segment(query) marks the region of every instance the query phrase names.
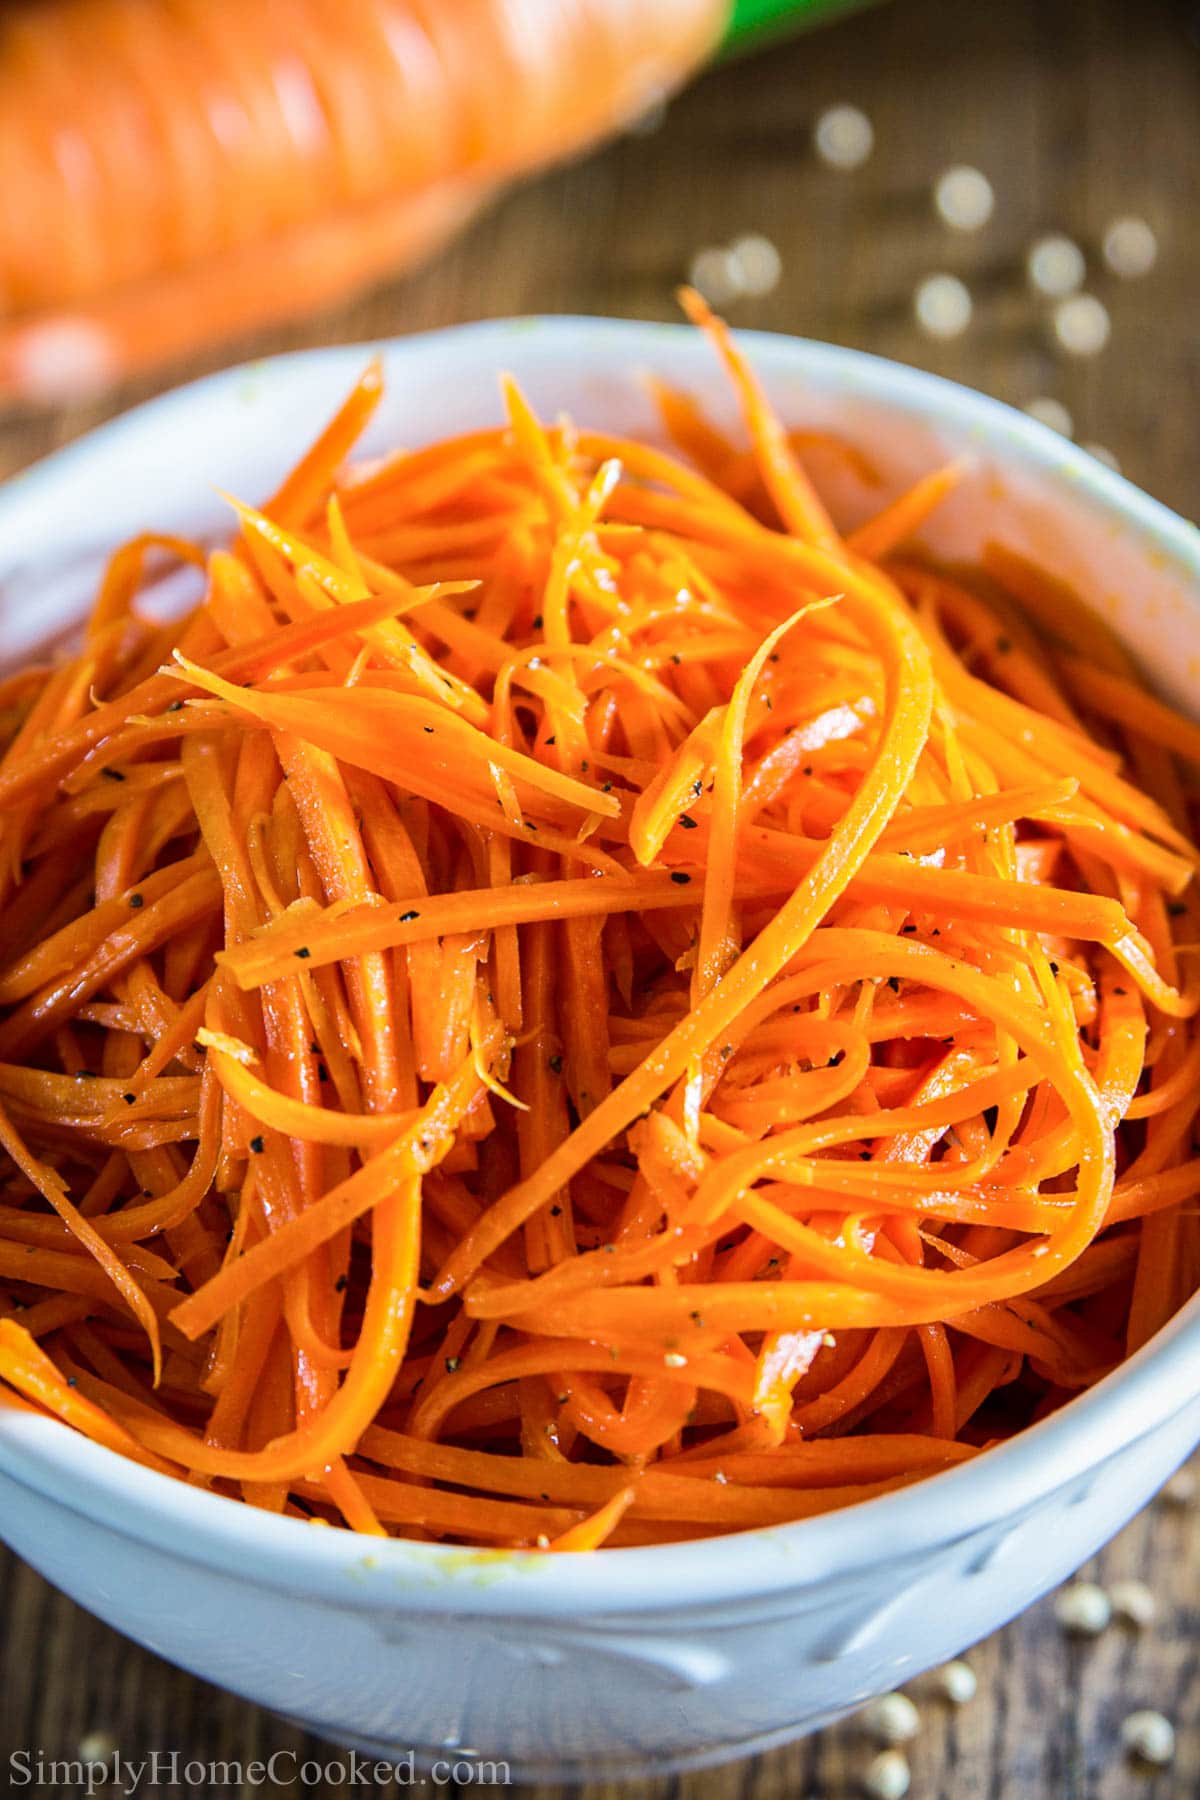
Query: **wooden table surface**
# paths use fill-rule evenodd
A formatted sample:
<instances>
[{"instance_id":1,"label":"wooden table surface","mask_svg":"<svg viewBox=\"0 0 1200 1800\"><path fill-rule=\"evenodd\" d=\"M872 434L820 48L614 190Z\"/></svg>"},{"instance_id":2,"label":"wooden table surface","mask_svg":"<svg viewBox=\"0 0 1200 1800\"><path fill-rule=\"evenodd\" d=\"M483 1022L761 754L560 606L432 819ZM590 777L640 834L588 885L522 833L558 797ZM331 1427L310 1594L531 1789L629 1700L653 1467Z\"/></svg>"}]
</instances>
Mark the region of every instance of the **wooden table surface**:
<instances>
[{"instance_id":1,"label":"wooden table surface","mask_svg":"<svg viewBox=\"0 0 1200 1800\"><path fill-rule=\"evenodd\" d=\"M672 292L696 250L751 230L768 233L783 256L784 278L772 296L732 308L733 322L833 339L925 366L1020 405L1046 395L1066 404L1081 440L1107 445L1134 480L1192 517L1200 452L1200 6L1160 0L1010 0L1004 4L895 0L807 38L709 74L673 105L657 133L627 138L510 196L428 269L314 322L237 347L237 354L410 331L481 316L550 311L674 317ZM1161 1617L1141 1635L1117 1627L1086 1648L1063 1637L1046 1602L973 1652L979 1697L955 1714L931 1700L911 1759L916 1800L1188 1800L1200 1793L1200 1512L1156 1504L1099 1559L1100 1580L1136 1573L1157 1591ZM106 1630L0 1550L0 1790L15 1749L70 1757L86 1731L107 1730L128 1759L165 1746L205 1760L264 1756L274 1747L315 1748L294 1729L161 1663ZM628 1790L638 1800L831 1800L858 1792L870 1750L853 1722L785 1751L716 1771ZM1089 284L1111 310L1112 339L1104 355L1074 363L1056 353L1021 273L1028 244L1046 230L1066 230L1088 251ZM201 371L199 363L95 405L31 419L0 417L0 475L20 466L164 384ZM875 158L854 175L827 170L810 151L811 122L823 106L845 99L864 107L876 129ZM957 161L984 168L997 190L994 220L978 235L953 235L934 216L929 192L938 172ZM910 302L921 276L941 269L963 277L976 302L971 330L949 345L921 337ZM1180 1736L1174 1770L1151 1777L1121 1761L1116 1734L1126 1711L1148 1703L1172 1715ZM1160 262L1145 280L1121 284L1104 271L1097 247L1107 221L1128 211L1148 218L1160 238ZM299 1789L271 1784L254 1791L268 1800ZM51 1785L21 1790L51 1797L73 1791Z\"/></svg>"}]
</instances>

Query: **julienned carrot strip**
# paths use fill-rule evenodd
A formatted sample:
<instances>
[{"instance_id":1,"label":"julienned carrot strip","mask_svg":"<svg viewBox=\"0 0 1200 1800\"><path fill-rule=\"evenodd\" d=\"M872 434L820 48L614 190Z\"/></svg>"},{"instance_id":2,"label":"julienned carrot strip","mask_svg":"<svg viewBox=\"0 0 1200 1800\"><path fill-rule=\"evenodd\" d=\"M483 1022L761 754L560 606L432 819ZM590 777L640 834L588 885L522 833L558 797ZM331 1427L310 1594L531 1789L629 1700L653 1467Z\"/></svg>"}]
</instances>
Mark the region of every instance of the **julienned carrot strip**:
<instances>
[{"instance_id":1,"label":"julienned carrot strip","mask_svg":"<svg viewBox=\"0 0 1200 1800\"><path fill-rule=\"evenodd\" d=\"M706 331L721 357L737 391L754 446L761 476L787 530L824 547L836 547L839 538L826 510L792 452L786 434L770 406L754 372L742 356L723 321L715 317L697 291L685 289L680 292L681 303L692 322Z\"/></svg>"},{"instance_id":2,"label":"julienned carrot strip","mask_svg":"<svg viewBox=\"0 0 1200 1800\"><path fill-rule=\"evenodd\" d=\"M147 1335L152 1352L154 1381L156 1386L161 1376L162 1358L161 1339L157 1317L141 1286L113 1247L102 1238L69 1198L59 1175L31 1155L12 1125L4 1109L0 1106L0 1144L16 1166L45 1198L86 1252L94 1258Z\"/></svg>"},{"instance_id":3,"label":"julienned carrot strip","mask_svg":"<svg viewBox=\"0 0 1200 1800\"><path fill-rule=\"evenodd\" d=\"M384 392L383 366L380 357L375 356L369 362L352 390L323 431L281 484L267 504L267 512L282 524L303 527L322 504L344 463L376 410Z\"/></svg>"},{"instance_id":4,"label":"julienned carrot strip","mask_svg":"<svg viewBox=\"0 0 1200 1800\"><path fill-rule=\"evenodd\" d=\"M1113 674L1078 657L1063 657L1057 659L1069 686L1080 702L1129 732L1149 738L1194 765L1200 765L1200 727L1176 713L1147 693L1130 678Z\"/></svg>"},{"instance_id":5,"label":"julienned carrot strip","mask_svg":"<svg viewBox=\"0 0 1200 1800\"><path fill-rule=\"evenodd\" d=\"M585 1519L561 1532L545 1547L560 1552L592 1551L599 1548L618 1526L636 1498L636 1487L631 1484L620 1489Z\"/></svg>"},{"instance_id":6,"label":"julienned carrot strip","mask_svg":"<svg viewBox=\"0 0 1200 1800\"><path fill-rule=\"evenodd\" d=\"M611 797L487 739L428 702L411 696L363 690L336 689L324 694L273 693L239 688L185 660L179 664L186 680L245 710L275 729L292 731L354 765L385 776L392 765L380 751L384 745L391 758L406 751L437 760L452 758L464 768L494 764L541 793L564 804L609 817L617 816L620 804ZM421 734L437 738L437 745L421 745Z\"/></svg>"},{"instance_id":7,"label":"julienned carrot strip","mask_svg":"<svg viewBox=\"0 0 1200 1800\"><path fill-rule=\"evenodd\" d=\"M752 447L729 444L678 396L665 409L682 454L539 418L510 382L507 424L356 469L346 460L381 391L375 365L265 508L236 504L241 540L209 556L206 599L175 628L130 612L149 548L197 559L183 542L145 535L112 560L81 655L6 684L0 790L0 1402L55 1414L110 1449L240 1491L247 1504L361 1530L560 1552L656 1542L796 1520L889 1490L977 1453L979 1410L999 1386L1013 1430L1098 1378L1163 1322L1200 1280L1200 1163L1193 1154L1200 1002L1192 804L1200 731L1142 693L1129 660L1060 583L1002 550L987 559L1010 595L892 557L957 484L956 508L979 506L961 468L938 469L840 538L736 343L692 298L735 383Z\"/></svg>"},{"instance_id":8,"label":"julienned carrot strip","mask_svg":"<svg viewBox=\"0 0 1200 1800\"><path fill-rule=\"evenodd\" d=\"M385 1148L412 1122L411 1112L389 1116L378 1114L352 1115L291 1098L273 1088L254 1073L234 1050L227 1049L216 1035L203 1029L197 1039L210 1052L209 1059L223 1088L251 1117L281 1133L303 1141L354 1148Z\"/></svg>"},{"instance_id":9,"label":"julienned carrot strip","mask_svg":"<svg viewBox=\"0 0 1200 1800\"><path fill-rule=\"evenodd\" d=\"M804 608L769 633L740 675L723 718L716 756L707 851L710 863L701 910L692 993L695 1000L707 994L736 959L739 947L730 930L738 843L743 761L748 709L760 675L779 644L808 609Z\"/></svg>"},{"instance_id":10,"label":"julienned carrot strip","mask_svg":"<svg viewBox=\"0 0 1200 1800\"><path fill-rule=\"evenodd\" d=\"M198 1337L227 1310L267 1280L275 1279L380 1203L398 1180L413 1178L444 1156L454 1131L483 1088L473 1055L444 1086L434 1090L417 1119L408 1125L392 1125L393 1140L383 1152L321 1198L320 1202L286 1223L225 1267L202 1289L175 1308L171 1320L186 1336Z\"/></svg>"},{"instance_id":11,"label":"julienned carrot strip","mask_svg":"<svg viewBox=\"0 0 1200 1800\"><path fill-rule=\"evenodd\" d=\"M846 539L847 548L866 560L879 561L910 536L957 486L965 474L963 465L952 462L924 477L884 510L849 533Z\"/></svg>"},{"instance_id":12,"label":"julienned carrot strip","mask_svg":"<svg viewBox=\"0 0 1200 1800\"><path fill-rule=\"evenodd\" d=\"M292 908L254 939L220 954L220 962L243 987L251 988L284 972L302 949L316 968L369 948L408 946L460 929L469 921L487 930L544 919L567 919L695 905L690 876L680 882L678 871L641 871L619 880L573 878L431 896L363 908L341 906ZM1129 920L1118 902L1065 889L1038 887L919 864L900 854L875 854L865 860L857 885L864 899L981 923L1023 927L1117 947L1133 935ZM820 852L819 843L747 829L733 885L735 897L784 894L808 873Z\"/></svg>"}]
</instances>

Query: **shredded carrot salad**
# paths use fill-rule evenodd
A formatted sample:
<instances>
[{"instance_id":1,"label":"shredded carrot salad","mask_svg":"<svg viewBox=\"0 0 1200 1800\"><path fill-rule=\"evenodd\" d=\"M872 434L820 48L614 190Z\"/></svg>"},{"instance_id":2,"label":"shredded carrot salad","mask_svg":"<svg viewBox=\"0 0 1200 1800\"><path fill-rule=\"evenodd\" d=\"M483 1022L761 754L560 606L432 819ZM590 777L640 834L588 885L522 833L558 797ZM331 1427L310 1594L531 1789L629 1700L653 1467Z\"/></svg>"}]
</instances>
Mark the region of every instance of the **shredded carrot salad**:
<instances>
[{"instance_id":1,"label":"shredded carrot salad","mask_svg":"<svg viewBox=\"0 0 1200 1800\"><path fill-rule=\"evenodd\" d=\"M972 574L939 570L910 541L961 474L943 469L852 530L832 518L805 472L814 438L786 433L722 324L684 295L732 377L751 447L735 446L683 395L659 395L672 452L537 416L509 382L506 425L357 465L347 460L382 391L374 364L285 484L220 551L146 536L113 557L76 655L11 675L0 688L0 1392L145 1465L273 1512L383 1535L551 1551L665 1542L802 1519L961 1463L1056 1408L1147 1341L1200 1283L1196 845L1200 730L1145 694L1127 655L1072 593L998 544ZM157 624L138 599L166 558L199 564L206 595L183 620Z\"/></svg>"}]
</instances>

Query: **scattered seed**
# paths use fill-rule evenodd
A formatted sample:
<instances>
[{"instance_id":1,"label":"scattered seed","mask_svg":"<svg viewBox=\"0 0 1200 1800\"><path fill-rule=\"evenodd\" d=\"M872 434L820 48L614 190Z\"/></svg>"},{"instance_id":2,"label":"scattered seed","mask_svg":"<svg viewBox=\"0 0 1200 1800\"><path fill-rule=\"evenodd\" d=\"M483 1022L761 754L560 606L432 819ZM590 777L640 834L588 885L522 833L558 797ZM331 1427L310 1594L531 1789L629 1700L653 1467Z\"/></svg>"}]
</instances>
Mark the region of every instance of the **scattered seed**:
<instances>
[{"instance_id":1,"label":"scattered seed","mask_svg":"<svg viewBox=\"0 0 1200 1800\"><path fill-rule=\"evenodd\" d=\"M736 268L743 292L750 297L766 296L778 286L782 272L782 261L779 250L771 240L762 234L753 233L738 237L730 246L729 253Z\"/></svg>"},{"instance_id":2,"label":"scattered seed","mask_svg":"<svg viewBox=\"0 0 1200 1800\"><path fill-rule=\"evenodd\" d=\"M686 872L676 870L671 872L670 880L677 885L685 885L689 883L691 878Z\"/></svg>"},{"instance_id":3,"label":"scattered seed","mask_svg":"<svg viewBox=\"0 0 1200 1800\"><path fill-rule=\"evenodd\" d=\"M870 120L862 110L850 104L842 103L826 109L819 115L814 126L813 141L817 155L829 166L844 171L854 171L868 162L874 147L874 131Z\"/></svg>"},{"instance_id":4,"label":"scattered seed","mask_svg":"<svg viewBox=\"0 0 1200 1800\"><path fill-rule=\"evenodd\" d=\"M1111 324L1107 308L1094 294L1077 293L1061 301L1055 309L1053 317L1054 335L1060 347L1072 356L1089 357L1101 352L1109 340Z\"/></svg>"},{"instance_id":5,"label":"scattered seed","mask_svg":"<svg viewBox=\"0 0 1200 1800\"><path fill-rule=\"evenodd\" d=\"M1181 1507L1189 1507L1195 1502L1197 1491L1197 1482L1195 1473L1191 1468L1182 1467L1166 1482L1159 1496L1166 1504Z\"/></svg>"},{"instance_id":6,"label":"scattered seed","mask_svg":"<svg viewBox=\"0 0 1200 1800\"><path fill-rule=\"evenodd\" d=\"M1074 435L1074 423L1071 415L1062 402L1050 396L1038 396L1028 402L1022 410L1042 424L1068 438Z\"/></svg>"},{"instance_id":7,"label":"scattered seed","mask_svg":"<svg viewBox=\"0 0 1200 1800\"><path fill-rule=\"evenodd\" d=\"M965 285L957 276L937 272L928 276L916 288L913 305L917 323L926 334L940 340L948 340L961 335L968 327L972 314L972 300Z\"/></svg>"},{"instance_id":8,"label":"scattered seed","mask_svg":"<svg viewBox=\"0 0 1200 1800\"><path fill-rule=\"evenodd\" d=\"M1147 1627L1155 1618L1157 1611L1157 1602L1154 1594L1145 1582L1137 1579L1125 1579L1114 1582L1108 1591L1114 1614L1119 1618L1139 1628Z\"/></svg>"},{"instance_id":9,"label":"scattered seed","mask_svg":"<svg viewBox=\"0 0 1200 1800\"><path fill-rule=\"evenodd\" d=\"M934 202L936 210L945 224L958 231L971 232L981 229L990 219L994 209L995 197L992 185L984 173L973 166L962 164L947 168L938 179L934 189Z\"/></svg>"},{"instance_id":10,"label":"scattered seed","mask_svg":"<svg viewBox=\"0 0 1200 1800\"><path fill-rule=\"evenodd\" d=\"M1086 1581L1076 1581L1061 1589L1055 1598L1055 1617L1064 1631L1077 1636L1097 1636L1105 1630L1111 1622L1112 1608L1108 1595L1097 1584Z\"/></svg>"},{"instance_id":11,"label":"scattered seed","mask_svg":"<svg viewBox=\"0 0 1200 1800\"><path fill-rule=\"evenodd\" d=\"M264 1138L260 1135L257 1135L249 1141L249 1147L252 1152L257 1155L263 1153L265 1148Z\"/></svg>"},{"instance_id":12,"label":"scattered seed","mask_svg":"<svg viewBox=\"0 0 1200 1800\"><path fill-rule=\"evenodd\" d=\"M1029 283L1036 292L1048 298L1060 299L1075 293L1082 285L1086 272L1086 263L1082 250L1073 240L1062 234L1049 234L1037 240L1029 249L1026 259L1026 272Z\"/></svg>"},{"instance_id":13,"label":"scattered seed","mask_svg":"<svg viewBox=\"0 0 1200 1800\"><path fill-rule=\"evenodd\" d=\"M1088 442L1081 445L1082 449L1096 460L1115 472L1120 473L1120 463L1116 455L1106 447L1098 443Z\"/></svg>"},{"instance_id":14,"label":"scattered seed","mask_svg":"<svg viewBox=\"0 0 1200 1800\"><path fill-rule=\"evenodd\" d=\"M92 1781L98 1779L96 1765L112 1764L117 1754L118 1746L112 1734L103 1730L93 1730L86 1733L80 1740L78 1746L78 1755L83 1764L92 1765Z\"/></svg>"},{"instance_id":15,"label":"scattered seed","mask_svg":"<svg viewBox=\"0 0 1200 1800\"><path fill-rule=\"evenodd\" d=\"M917 1707L909 1697L899 1692L889 1692L871 1702L861 1713L861 1722L866 1732L876 1741L884 1745L897 1745L910 1741L917 1736L920 1728L920 1717Z\"/></svg>"},{"instance_id":16,"label":"scattered seed","mask_svg":"<svg viewBox=\"0 0 1200 1800\"><path fill-rule=\"evenodd\" d=\"M1173 1725L1162 1713L1148 1708L1131 1712L1123 1721L1120 1729L1121 1743L1130 1757L1158 1767L1168 1766L1173 1760L1175 1752L1175 1733Z\"/></svg>"},{"instance_id":17,"label":"scattered seed","mask_svg":"<svg viewBox=\"0 0 1200 1800\"><path fill-rule=\"evenodd\" d=\"M456 1356L452 1356L444 1358L445 1368L448 1373L453 1373L457 1371L460 1365L460 1358Z\"/></svg>"},{"instance_id":18,"label":"scattered seed","mask_svg":"<svg viewBox=\"0 0 1200 1800\"><path fill-rule=\"evenodd\" d=\"M1158 243L1153 229L1145 219L1130 215L1114 219L1105 230L1102 241L1102 254L1110 270L1121 279L1138 279L1149 273L1157 261Z\"/></svg>"},{"instance_id":19,"label":"scattered seed","mask_svg":"<svg viewBox=\"0 0 1200 1800\"><path fill-rule=\"evenodd\" d=\"M964 1705L976 1696L978 1684L976 1674L969 1664L962 1660L953 1660L935 1671L934 1679L940 1693L954 1705Z\"/></svg>"},{"instance_id":20,"label":"scattered seed","mask_svg":"<svg viewBox=\"0 0 1200 1800\"><path fill-rule=\"evenodd\" d=\"M688 272L691 285L696 288L711 305L720 307L727 305L739 298L744 291L740 268L732 252L727 248L719 246L708 246L698 251L691 259Z\"/></svg>"},{"instance_id":21,"label":"scattered seed","mask_svg":"<svg viewBox=\"0 0 1200 1800\"><path fill-rule=\"evenodd\" d=\"M871 1761L865 1773L863 1783L864 1792L874 1800L901 1800L908 1793L911 1782L911 1770L903 1752L897 1749L889 1749L881 1752Z\"/></svg>"},{"instance_id":22,"label":"scattered seed","mask_svg":"<svg viewBox=\"0 0 1200 1800\"><path fill-rule=\"evenodd\" d=\"M664 1366L675 1369L686 1367L688 1358L684 1354L677 1352L666 1352L663 1358Z\"/></svg>"}]
</instances>

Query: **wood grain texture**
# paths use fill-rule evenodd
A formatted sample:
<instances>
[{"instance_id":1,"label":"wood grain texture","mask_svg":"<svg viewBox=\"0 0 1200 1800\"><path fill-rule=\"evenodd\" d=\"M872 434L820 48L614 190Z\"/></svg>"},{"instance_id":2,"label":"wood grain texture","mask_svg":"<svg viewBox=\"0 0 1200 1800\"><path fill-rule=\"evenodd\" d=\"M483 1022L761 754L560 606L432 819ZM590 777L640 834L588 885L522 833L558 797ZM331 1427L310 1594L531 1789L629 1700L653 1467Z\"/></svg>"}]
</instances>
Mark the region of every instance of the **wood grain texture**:
<instances>
[{"instance_id":1,"label":"wood grain texture","mask_svg":"<svg viewBox=\"0 0 1200 1800\"><path fill-rule=\"evenodd\" d=\"M733 308L733 321L851 343L928 367L1018 404L1052 394L1072 411L1080 439L1106 443L1136 482L1193 516L1200 454L1200 7L1161 0L1011 0L1003 5L898 0L826 31L710 74L674 105L659 133L625 139L508 197L431 268L305 327L236 347L239 355L416 330L474 317L544 310L672 318L672 292L697 247L764 230L781 250L786 275L772 297ZM1141 1636L1117 1627L1088 1646L1065 1640L1044 1603L972 1653L980 1696L958 1713L931 1699L913 1755L913 1795L925 1800L1192 1800L1200 1791L1200 1514L1155 1505L1098 1560L1100 1579L1137 1573L1159 1594L1161 1620ZM7 1555L0 1570L0 1790L14 1748L70 1757L84 1732L102 1728L135 1760L150 1748L172 1748L207 1761L317 1748L298 1731L155 1660L87 1617ZM870 1750L852 1722L788 1750L719 1771L625 1789L626 1800L822 1800L858 1793ZM1046 229L1068 230L1089 252L1089 283L1112 311L1112 344L1099 359L1073 363L1056 355L1021 271L1029 241ZM103 403L34 418L0 417L0 473L12 471L154 390L145 383ZM825 170L808 149L812 120L822 106L846 98L866 108L876 128L876 157L855 176ZM932 214L929 187L943 167L962 160L983 167L996 185L996 216L983 234L955 237ZM972 330L946 347L923 339L912 324L911 295L920 276L941 268L963 276L976 299ZM1172 1715L1180 1732L1174 1770L1148 1777L1121 1761L1116 1736L1125 1712L1148 1703ZM1096 247L1108 219L1141 212L1160 234L1160 264L1144 282L1122 284L1104 272ZM216 360L168 372L159 386L216 365ZM268 1800L299 1790L279 1783L254 1790ZM70 1791L52 1784L23 1790L54 1800ZM594 1785L585 1800L617 1792Z\"/></svg>"}]
</instances>

